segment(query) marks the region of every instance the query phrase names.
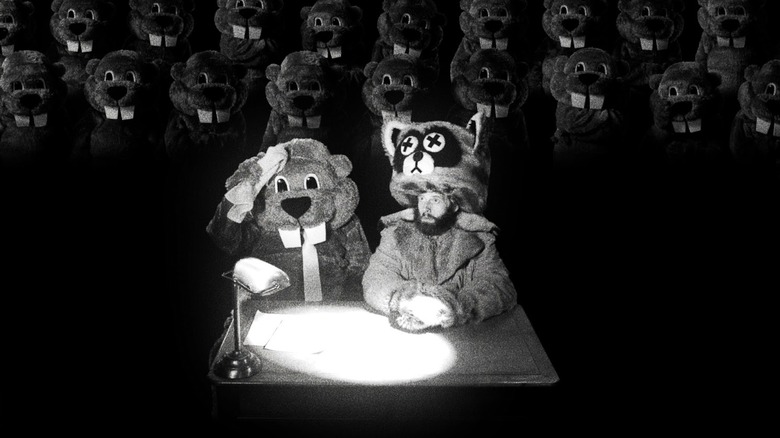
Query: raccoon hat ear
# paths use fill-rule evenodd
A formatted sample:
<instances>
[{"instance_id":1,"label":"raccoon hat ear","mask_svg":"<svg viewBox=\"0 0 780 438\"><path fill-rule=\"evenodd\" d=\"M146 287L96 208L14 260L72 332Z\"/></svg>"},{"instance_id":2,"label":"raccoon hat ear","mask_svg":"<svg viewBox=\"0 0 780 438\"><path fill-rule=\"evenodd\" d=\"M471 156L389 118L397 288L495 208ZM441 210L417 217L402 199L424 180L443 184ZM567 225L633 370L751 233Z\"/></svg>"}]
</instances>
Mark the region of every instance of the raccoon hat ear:
<instances>
[{"instance_id":1,"label":"raccoon hat ear","mask_svg":"<svg viewBox=\"0 0 780 438\"><path fill-rule=\"evenodd\" d=\"M485 153L488 147L489 133L489 122L486 116L480 112L476 112L467 123L466 128L474 137L474 143L472 147L472 154L479 155Z\"/></svg>"},{"instance_id":2,"label":"raccoon hat ear","mask_svg":"<svg viewBox=\"0 0 780 438\"><path fill-rule=\"evenodd\" d=\"M382 124L382 144L385 150L385 153L392 162L395 152L395 145L401 132L409 126L405 123L397 120L388 120Z\"/></svg>"}]
</instances>

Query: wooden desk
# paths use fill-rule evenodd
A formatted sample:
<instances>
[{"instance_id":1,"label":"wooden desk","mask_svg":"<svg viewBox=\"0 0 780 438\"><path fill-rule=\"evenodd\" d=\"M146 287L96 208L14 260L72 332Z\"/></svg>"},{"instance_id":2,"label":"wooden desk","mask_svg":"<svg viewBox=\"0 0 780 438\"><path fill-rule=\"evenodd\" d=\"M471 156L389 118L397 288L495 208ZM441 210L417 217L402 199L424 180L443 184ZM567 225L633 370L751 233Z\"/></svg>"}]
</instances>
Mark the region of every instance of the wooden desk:
<instances>
[{"instance_id":1,"label":"wooden desk","mask_svg":"<svg viewBox=\"0 0 780 438\"><path fill-rule=\"evenodd\" d=\"M296 362L287 354L252 346L243 346L258 354L263 363L260 373L245 379L227 380L214 375L213 368L208 375L212 388L214 417L221 420L248 419L279 420L314 419L333 420L373 420L435 418L505 418L517 416L519 408L534 406L534 387L546 387L558 382L558 377L528 320L523 308L519 306L511 311L478 324L463 326L443 331L434 336L454 352L438 374L419 377L412 376L405 381L382 382L381 377L363 382L354 380L351 375L324 375L309 371L312 364L305 358ZM256 311L289 314L315 310L363 314L370 314L363 302L317 304L270 301L249 301L242 304L242 339L246 336ZM214 362L233 349L232 326L226 333Z\"/></svg>"}]
</instances>

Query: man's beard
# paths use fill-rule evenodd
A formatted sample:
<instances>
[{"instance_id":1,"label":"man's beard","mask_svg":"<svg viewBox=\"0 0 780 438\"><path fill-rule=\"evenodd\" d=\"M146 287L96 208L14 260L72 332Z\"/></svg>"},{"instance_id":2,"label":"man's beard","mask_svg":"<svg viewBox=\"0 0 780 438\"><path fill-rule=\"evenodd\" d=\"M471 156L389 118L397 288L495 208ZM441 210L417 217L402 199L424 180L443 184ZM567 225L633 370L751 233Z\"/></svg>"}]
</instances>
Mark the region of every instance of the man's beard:
<instances>
[{"instance_id":1,"label":"man's beard","mask_svg":"<svg viewBox=\"0 0 780 438\"><path fill-rule=\"evenodd\" d=\"M424 234L433 236L436 235L440 235L447 231L455 224L457 217L457 211L447 211L441 218L435 219L430 223L421 221L421 216L419 210L415 209L415 224L418 230Z\"/></svg>"}]
</instances>

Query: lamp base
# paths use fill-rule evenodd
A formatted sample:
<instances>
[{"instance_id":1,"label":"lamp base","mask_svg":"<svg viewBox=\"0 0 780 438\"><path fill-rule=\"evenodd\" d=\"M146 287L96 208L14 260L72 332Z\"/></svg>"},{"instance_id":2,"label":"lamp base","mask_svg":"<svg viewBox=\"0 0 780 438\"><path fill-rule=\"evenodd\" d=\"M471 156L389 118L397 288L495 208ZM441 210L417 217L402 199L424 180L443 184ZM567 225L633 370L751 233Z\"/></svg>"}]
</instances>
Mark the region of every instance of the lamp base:
<instances>
[{"instance_id":1,"label":"lamp base","mask_svg":"<svg viewBox=\"0 0 780 438\"><path fill-rule=\"evenodd\" d=\"M240 379L249 377L258 373L261 368L261 362L258 356L244 348L243 350L234 350L224 355L214 367L214 372L217 376L228 379Z\"/></svg>"}]
</instances>

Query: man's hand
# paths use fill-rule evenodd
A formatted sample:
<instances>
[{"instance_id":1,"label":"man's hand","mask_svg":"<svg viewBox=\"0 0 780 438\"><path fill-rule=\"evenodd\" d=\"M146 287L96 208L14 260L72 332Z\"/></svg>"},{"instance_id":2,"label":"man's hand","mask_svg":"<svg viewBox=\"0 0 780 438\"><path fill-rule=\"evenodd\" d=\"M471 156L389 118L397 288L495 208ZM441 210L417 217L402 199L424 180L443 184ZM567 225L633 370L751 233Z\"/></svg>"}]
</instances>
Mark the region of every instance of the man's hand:
<instances>
[{"instance_id":1,"label":"man's hand","mask_svg":"<svg viewBox=\"0 0 780 438\"><path fill-rule=\"evenodd\" d=\"M395 292L391 298L389 319L392 326L404 331L415 333L435 326L447 327L452 326L454 319L454 312L445 302L438 298L425 294L426 286L418 284L412 287L406 287Z\"/></svg>"}]
</instances>

